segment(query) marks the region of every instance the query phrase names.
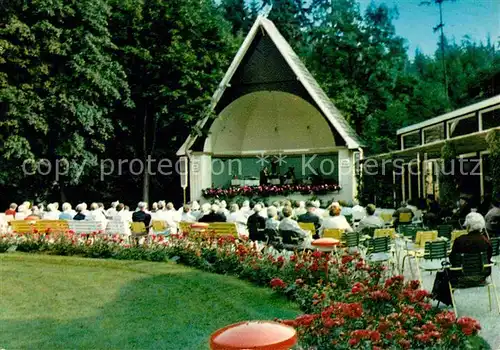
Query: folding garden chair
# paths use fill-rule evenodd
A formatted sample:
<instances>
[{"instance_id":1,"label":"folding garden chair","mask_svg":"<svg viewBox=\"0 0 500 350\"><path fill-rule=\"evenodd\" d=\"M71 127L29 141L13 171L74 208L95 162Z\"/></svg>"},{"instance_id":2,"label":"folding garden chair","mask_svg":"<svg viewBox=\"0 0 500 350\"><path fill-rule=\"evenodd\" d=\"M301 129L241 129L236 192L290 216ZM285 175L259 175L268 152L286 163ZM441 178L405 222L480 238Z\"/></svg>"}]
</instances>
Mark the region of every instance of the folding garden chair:
<instances>
[{"instance_id":1,"label":"folding garden chair","mask_svg":"<svg viewBox=\"0 0 500 350\"><path fill-rule=\"evenodd\" d=\"M440 237L444 237L450 240L451 240L451 234L453 230L453 226L448 224L444 224L446 225L439 225L437 226L438 236Z\"/></svg>"},{"instance_id":2,"label":"folding garden chair","mask_svg":"<svg viewBox=\"0 0 500 350\"><path fill-rule=\"evenodd\" d=\"M324 229L323 233L322 238L332 238L340 240L342 240L342 236L344 232L344 230L342 229Z\"/></svg>"},{"instance_id":3,"label":"folding garden chair","mask_svg":"<svg viewBox=\"0 0 500 350\"><path fill-rule=\"evenodd\" d=\"M499 259L500 253L500 237L490 238L490 242L492 246L492 257L491 261L495 264L499 264L500 262L500 257Z\"/></svg>"},{"instance_id":4,"label":"folding garden chair","mask_svg":"<svg viewBox=\"0 0 500 350\"><path fill-rule=\"evenodd\" d=\"M443 262L448 262L448 253L449 241L439 240L434 241L429 241L425 242L425 246L424 251L421 258L417 255L416 257L419 261L417 265L419 279L422 285L421 271L427 271L431 273L433 272L442 270L443 266Z\"/></svg>"},{"instance_id":5,"label":"folding garden chair","mask_svg":"<svg viewBox=\"0 0 500 350\"><path fill-rule=\"evenodd\" d=\"M282 243L284 248L288 250L295 250L299 249L301 244L303 241L297 232L290 230L280 230L279 233L280 238L281 236Z\"/></svg>"},{"instance_id":6,"label":"folding garden chair","mask_svg":"<svg viewBox=\"0 0 500 350\"><path fill-rule=\"evenodd\" d=\"M385 212L381 212L383 213L380 213L380 218L383 220L386 227L391 227L393 224L393 218L392 213Z\"/></svg>"},{"instance_id":7,"label":"folding garden chair","mask_svg":"<svg viewBox=\"0 0 500 350\"><path fill-rule=\"evenodd\" d=\"M166 221L160 220L153 220L152 223L152 228L154 233L164 235L169 233L168 227Z\"/></svg>"},{"instance_id":8,"label":"folding garden chair","mask_svg":"<svg viewBox=\"0 0 500 350\"><path fill-rule=\"evenodd\" d=\"M417 231L414 243L406 241L405 254L402 263L402 270L404 273L405 262L407 258L411 259L412 258L416 258L420 253L422 256L422 251L425 247L426 242L433 241L437 239L438 235L438 231ZM411 269L411 264L410 267Z\"/></svg>"},{"instance_id":9,"label":"folding garden chair","mask_svg":"<svg viewBox=\"0 0 500 350\"><path fill-rule=\"evenodd\" d=\"M371 238L368 242L366 254L366 261L373 263L380 263L387 262L391 267L394 272L394 268L395 270L394 261L391 252L390 241L390 237L380 237L376 238Z\"/></svg>"},{"instance_id":10,"label":"folding garden chair","mask_svg":"<svg viewBox=\"0 0 500 350\"><path fill-rule=\"evenodd\" d=\"M361 236L360 232L348 232L343 235L343 239L345 246L346 249L348 253L354 253L360 251L360 240Z\"/></svg>"},{"instance_id":11,"label":"folding garden chair","mask_svg":"<svg viewBox=\"0 0 500 350\"><path fill-rule=\"evenodd\" d=\"M454 242L454 240L463 235L464 235L468 234L467 230L453 230L451 234L451 242Z\"/></svg>"},{"instance_id":12,"label":"folding garden chair","mask_svg":"<svg viewBox=\"0 0 500 350\"><path fill-rule=\"evenodd\" d=\"M299 227L304 230L310 232L311 236L314 236L316 232L316 227L315 229L314 223L308 223L298 222Z\"/></svg>"},{"instance_id":13,"label":"folding garden chair","mask_svg":"<svg viewBox=\"0 0 500 350\"><path fill-rule=\"evenodd\" d=\"M394 228L388 228L386 229L375 229L374 232L373 236L374 238L383 237L389 237L393 240L396 236L396 232Z\"/></svg>"},{"instance_id":14,"label":"folding garden chair","mask_svg":"<svg viewBox=\"0 0 500 350\"><path fill-rule=\"evenodd\" d=\"M458 318L458 314L454 294L454 290L476 287L488 287L488 294L490 310L491 312L492 308L491 287L493 290L497 305L498 311L500 314L500 302L493 279L491 276L491 267L494 265L487 262L487 257L486 252L479 252L481 253L460 254L457 261L452 261L452 266L445 269L448 274L448 282L453 306L455 314ZM491 282L487 282L489 278Z\"/></svg>"},{"instance_id":15,"label":"folding garden chair","mask_svg":"<svg viewBox=\"0 0 500 350\"><path fill-rule=\"evenodd\" d=\"M131 225L131 234L130 238L135 245L138 245L141 238L149 236L148 235L148 231L144 223L145 222L132 222Z\"/></svg>"}]
</instances>

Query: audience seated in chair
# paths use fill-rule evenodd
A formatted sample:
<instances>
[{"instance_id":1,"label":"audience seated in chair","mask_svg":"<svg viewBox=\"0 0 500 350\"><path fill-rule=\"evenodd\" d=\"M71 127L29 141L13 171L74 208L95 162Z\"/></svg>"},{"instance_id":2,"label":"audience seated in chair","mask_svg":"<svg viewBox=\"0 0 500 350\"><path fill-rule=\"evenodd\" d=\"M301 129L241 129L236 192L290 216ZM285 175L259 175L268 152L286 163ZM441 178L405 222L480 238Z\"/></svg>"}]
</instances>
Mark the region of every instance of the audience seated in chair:
<instances>
[{"instance_id":1,"label":"audience seated in chair","mask_svg":"<svg viewBox=\"0 0 500 350\"><path fill-rule=\"evenodd\" d=\"M298 220L297 221L301 223L313 223L315 228L316 233L315 231L313 237L314 238L319 238L319 229L321 226L321 218L317 215L315 214L316 208L316 206L310 201L306 203L306 208L307 212L305 214L298 216Z\"/></svg>"},{"instance_id":2,"label":"audience seated in chair","mask_svg":"<svg viewBox=\"0 0 500 350\"><path fill-rule=\"evenodd\" d=\"M143 222L147 230L151 225L151 221L152 221L151 215L146 212L147 206L148 205L144 202L139 202L138 205L138 211L134 212L132 215L132 221L135 222Z\"/></svg>"},{"instance_id":3,"label":"audience seated in chair","mask_svg":"<svg viewBox=\"0 0 500 350\"><path fill-rule=\"evenodd\" d=\"M376 206L372 204L368 204L366 208L366 216L359 222L359 226L357 227L357 231L362 231L366 228L383 228L385 225L384 221L378 216L374 215L376 210Z\"/></svg>"},{"instance_id":4,"label":"audience seated in chair","mask_svg":"<svg viewBox=\"0 0 500 350\"><path fill-rule=\"evenodd\" d=\"M280 223L278 228L281 236L282 236L283 242L287 242L286 241L287 236L283 236L281 232L293 232L299 240L304 240L308 237L308 233L300 228L297 222L291 218L293 213L291 207L284 207L282 212L283 214L283 218Z\"/></svg>"},{"instance_id":5,"label":"audience seated in chair","mask_svg":"<svg viewBox=\"0 0 500 350\"><path fill-rule=\"evenodd\" d=\"M226 222L226 218L223 214L219 212L220 207L216 204L213 204L209 213L205 215L202 216L199 220L199 222L211 223L214 222Z\"/></svg>"},{"instance_id":6,"label":"audience seated in chair","mask_svg":"<svg viewBox=\"0 0 500 350\"><path fill-rule=\"evenodd\" d=\"M407 203L404 200L401 204L400 208L394 211L393 215L394 221L394 226L397 228L400 223L400 219L401 215L399 214L409 214L409 220L404 224L410 224L414 215L413 211L409 208Z\"/></svg>"},{"instance_id":7,"label":"audience seated in chair","mask_svg":"<svg viewBox=\"0 0 500 350\"><path fill-rule=\"evenodd\" d=\"M265 224L265 228L271 230L276 230L276 232L279 228L280 221L278 219L278 211L276 207L272 206L267 209L267 213L268 219L267 219Z\"/></svg>"},{"instance_id":8,"label":"audience seated in chair","mask_svg":"<svg viewBox=\"0 0 500 350\"><path fill-rule=\"evenodd\" d=\"M247 225L247 219L244 215L240 210L238 204L234 203L230 205L229 214L227 218L227 222L235 223L236 224L237 230L239 235L248 236Z\"/></svg>"},{"instance_id":9,"label":"audience seated in chair","mask_svg":"<svg viewBox=\"0 0 500 350\"><path fill-rule=\"evenodd\" d=\"M266 224L266 220L260 213L263 207L259 204L256 204L253 209L254 213L248 217L247 224L249 236L250 240L255 241L260 241L264 240L264 234L263 232L265 228Z\"/></svg>"},{"instance_id":10,"label":"audience seated in chair","mask_svg":"<svg viewBox=\"0 0 500 350\"><path fill-rule=\"evenodd\" d=\"M86 217L84 213L83 213L85 206L84 208L83 204L78 204L75 209L76 209L76 213L74 217L73 216L73 220L85 220Z\"/></svg>"},{"instance_id":11,"label":"audience seated in chair","mask_svg":"<svg viewBox=\"0 0 500 350\"><path fill-rule=\"evenodd\" d=\"M332 205L329 211L329 217L323 219L322 224L319 231L321 237L324 229L342 229L346 232L353 232L352 228L344 216L340 215L341 211L340 206Z\"/></svg>"}]
</instances>

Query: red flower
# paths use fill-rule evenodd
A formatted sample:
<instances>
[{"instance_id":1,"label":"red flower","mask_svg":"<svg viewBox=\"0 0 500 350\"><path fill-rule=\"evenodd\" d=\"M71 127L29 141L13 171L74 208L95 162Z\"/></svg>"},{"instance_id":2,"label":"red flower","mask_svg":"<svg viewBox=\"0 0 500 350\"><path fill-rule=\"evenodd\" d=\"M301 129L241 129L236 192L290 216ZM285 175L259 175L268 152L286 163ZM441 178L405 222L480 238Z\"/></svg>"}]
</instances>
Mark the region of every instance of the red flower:
<instances>
[{"instance_id":1,"label":"red flower","mask_svg":"<svg viewBox=\"0 0 500 350\"><path fill-rule=\"evenodd\" d=\"M402 340L398 340L400 341L398 342L400 346L404 349L408 349L412 346L411 345L410 341L409 341L405 339L400 339Z\"/></svg>"},{"instance_id":2,"label":"red flower","mask_svg":"<svg viewBox=\"0 0 500 350\"><path fill-rule=\"evenodd\" d=\"M304 314L296 318L296 321L297 325L304 326L306 327L311 325L313 321L317 318L317 315Z\"/></svg>"},{"instance_id":3,"label":"red flower","mask_svg":"<svg viewBox=\"0 0 500 350\"><path fill-rule=\"evenodd\" d=\"M364 286L360 282L356 282L352 288L351 291L351 293L355 294L359 294L360 293L364 290Z\"/></svg>"},{"instance_id":4,"label":"red flower","mask_svg":"<svg viewBox=\"0 0 500 350\"><path fill-rule=\"evenodd\" d=\"M273 278L270 282L271 287L274 289L283 289L287 287L286 283L282 280L279 278Z\"/></svg>"},{"instance_id":5,"label":"red flower","mask_svg":"<svg viewBox=\"0 0 500 350\"><path fill-rule=\"evenodd\" d=\"M349 339L348 343L350 346L354 346L358 344L359 343L359 339L355 338L350 338L352 339Z\"/></svg>"},{"instance_id":6,"label":"red flower","mask_svg":"<svg viewBox=\"0 0 500 350\"><path fill-rule=\"evenodd\" d=\"M345 255L343 256L342 257L341 263L343 264L346 264L354 260L354 257L349 255Z\"/></svg>"},{"instance_id":7,"label":"red flower","mask_svg":"<svg viewBox=\"0 0 500 350\"><path fill-rule=\"evenodd\" d=\"M379 332L377 331L372 331L370 337L370 338L372 342L376 342L380 341L381 337Z\"/></svg>"},{"instance_id":8,"label":"red flower","mask_svg":"<svg viewBox=\"0 0 500 350\"><path fill-rule=\"evenodd\" d=\"M481 327L478 321L472 318L468 317L462 317L457 320L457 324L461 327L462 332L466 335L472 335L477 333L481 328Z\"/></svg>"},{"instance_id":9,"label":"red flower","mask_svg":"<svg viewBox=\"0 0 500 350\"><path fill-rule=\"evenodd\" d=\"M383 300L387 301L391 300L391 295L386 291L375 291L370 293L370 299L377 301L381 301Z\"/></svg>"}]
</instances>

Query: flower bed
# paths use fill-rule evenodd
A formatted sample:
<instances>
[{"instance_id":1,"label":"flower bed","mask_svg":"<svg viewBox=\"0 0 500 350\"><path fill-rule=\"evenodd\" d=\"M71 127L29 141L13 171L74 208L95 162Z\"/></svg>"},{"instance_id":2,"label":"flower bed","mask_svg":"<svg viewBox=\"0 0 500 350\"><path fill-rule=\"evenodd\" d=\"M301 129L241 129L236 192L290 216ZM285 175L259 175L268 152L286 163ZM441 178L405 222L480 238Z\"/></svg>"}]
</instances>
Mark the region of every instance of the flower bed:
<instances>
[{"instance_id":1,"label":"flower bed","mask_svg":"<svg viewBox=\"0 0 500 350\"><path fill-rule=\"evenodd\" d=\"M239 196L251 197L287 196L295 193L299 193L307 195L319 195L334 192L338 192L342 189L339 185L335 184L307 185L298 184L296 185L270 185L252 186L230 187L225 189L223 188L211 188L202 190L202 194L206 199L213 198L221 199L232 198Z\"/></svg>"},{"instance_id":2,"label":"flower bed","mask_svg":"<svg viewBox=\"0 0 500 350\"><path fill-rule=\"evenodd\" d=\"M63 235L36 233L25 235L0 235L0 252L15 246L18 251L65 255L76 255L98 258L133 259L155 261L175 260L184 264L215 273L236 275L257 284L269 286L277 292L296 301L305 313L294 320L281 321L294 326L299 332L301 345L308 349L345 349L349 348L376 349L397 349L422 348L445 349L469 348L480 328L479 322L467 317L462 317L457 320L452 312L439 310L430 305L428 292L419 288L419 281L404 281L403 276L384 277L386 271L382 265L369 265L358 255L345 255L341 257L319 252L294 254L294 253L281 254L272 248L262 247L250 242L241 242L232 237L216 237L210 234L172 235L167 239L154 235L151 242L138 247L132 247L118 236L100 238L98 233L81 236L69 232Z\"/></svg>"}]
</instances>

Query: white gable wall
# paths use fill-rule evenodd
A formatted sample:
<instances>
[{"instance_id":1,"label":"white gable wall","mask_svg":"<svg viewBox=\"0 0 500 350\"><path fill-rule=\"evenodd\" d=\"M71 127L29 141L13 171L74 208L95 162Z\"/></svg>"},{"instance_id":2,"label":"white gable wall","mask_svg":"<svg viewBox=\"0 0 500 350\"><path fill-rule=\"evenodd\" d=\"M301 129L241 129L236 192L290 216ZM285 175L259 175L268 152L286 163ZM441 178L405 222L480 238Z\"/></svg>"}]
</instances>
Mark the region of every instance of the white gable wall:
<instances>
[{"instance_id":1,"label":"white gable wall","mask_svg":"<svg viewBox=\"0 0 500 350\"><path fill-rule=\"evenodd\" d=\"M327 121L316 108L303 99L295 95L278 91L260 91L242 96L224 109L214 122L210 129L210 136L206 139L204 152L208 152L217 155L259 154L261 152L291 152L296 149L300 154L305 150L322 152L335 149L335 140L331 129Z\"/></svg>"}]
</instances>

